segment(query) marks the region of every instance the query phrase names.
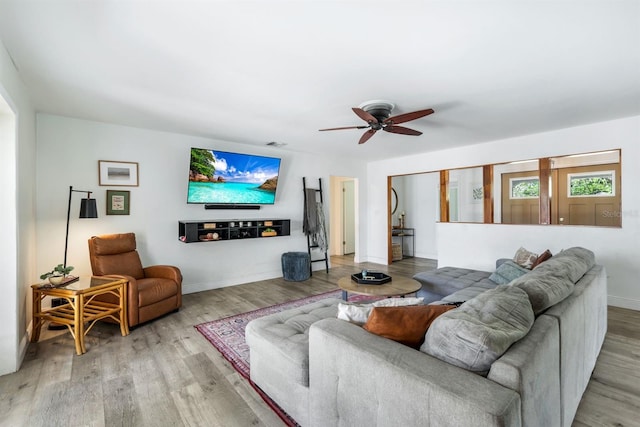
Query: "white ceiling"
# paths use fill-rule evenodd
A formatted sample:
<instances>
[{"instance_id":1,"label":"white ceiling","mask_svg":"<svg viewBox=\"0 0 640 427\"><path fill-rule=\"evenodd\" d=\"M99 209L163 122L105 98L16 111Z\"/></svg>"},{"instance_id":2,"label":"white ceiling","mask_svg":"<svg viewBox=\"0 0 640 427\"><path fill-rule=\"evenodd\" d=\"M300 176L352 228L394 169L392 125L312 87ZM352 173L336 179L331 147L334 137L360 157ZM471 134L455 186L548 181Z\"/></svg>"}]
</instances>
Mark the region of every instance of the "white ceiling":
<instances>
[{"instance_id":1,"label":"white ceiling","mask_svg":"<svg viewBox=\"0 0 640 427\"><path fill-rule=\"evenodd\" d=\"M261 146L270 141L286 143L286 150L332 153L368 160L460 146L640 114L640 2L636 0L474 1L328 1L306 0L289 1L99 0L0 0L0 37L14 61L38 111L81 118L201 136ZM350 109L372 98L395 102L395 114L433 107L435 114L402 125L425 133L417 137L379 132L363 146L356 144L364 130L317 132L321 128L364 124Z\"/></svg>"}]
</instances>

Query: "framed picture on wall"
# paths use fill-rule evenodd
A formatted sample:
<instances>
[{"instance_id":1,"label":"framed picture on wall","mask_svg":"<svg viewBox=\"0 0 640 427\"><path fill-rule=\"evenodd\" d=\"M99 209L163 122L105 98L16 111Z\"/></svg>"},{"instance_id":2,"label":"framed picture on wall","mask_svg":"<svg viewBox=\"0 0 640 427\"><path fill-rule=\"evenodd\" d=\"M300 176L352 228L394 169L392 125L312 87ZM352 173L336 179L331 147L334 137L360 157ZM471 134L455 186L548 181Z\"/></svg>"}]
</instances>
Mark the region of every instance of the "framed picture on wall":
<instances>
[{"instance_id":1,"label":"framed picture on wall","mask_svg":"<svg viewBox=\"0 0 640 427\"><path fill-rule=\"evenodd\" d=\"M124 162L99 160L99 186L138 186L138 162Z\"/></svg>"},{"instance_id":2,"label":"framed picture on wall","mask_svg":"<svg viewBox=\"0 0 640 427\"><path fill-rule=\"evenodd\" d=\"M482 202L484 197L483 186L481 183L473 183L471 187L471 202L474 203L480 203Z\"/></svg>"},{"instance_id":3,"label":"framed picture on wall","mask_svg":"<svg viewBox=\"0 0 640 427\"><path fill-rule=\"evenodd\" d=\"M107 190L106 213L108 215L130 215L130 191L112 190Z\"/></svg>"}]
</instances>

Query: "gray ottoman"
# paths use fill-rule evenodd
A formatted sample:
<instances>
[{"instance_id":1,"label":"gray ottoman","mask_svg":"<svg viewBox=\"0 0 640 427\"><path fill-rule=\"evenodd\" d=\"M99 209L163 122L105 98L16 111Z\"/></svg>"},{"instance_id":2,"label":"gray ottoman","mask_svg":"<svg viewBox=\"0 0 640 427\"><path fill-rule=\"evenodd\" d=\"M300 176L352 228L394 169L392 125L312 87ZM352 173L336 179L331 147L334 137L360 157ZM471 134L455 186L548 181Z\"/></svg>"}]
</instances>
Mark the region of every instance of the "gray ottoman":
<instances>
[{"instance_id":1,"label":"gray ottoman","mask_svg":"<svg viewBox=\"0 0 640 427\"><path fill-rule=\"evenodd\" d=\"M312 324L322 319L337 317L339 299L332 298L323 300L300 307L273 314L251 321L245 329L245 338L250 350L250 379L277 403L283 409L301 425L308 425L309 373L309 329Z\"/></svg>"},{"instance_id":2,"label":"gray ottoman","mask_svg":"<svg viewBox=\"0 0 640 427\"><path fill-rule=\"evenodd\" d=\"M281 259L283 275L283 278L288 281L303 281L310 278L310 268L311 263L309 254L305 252L287 252L282 255Z\"/></svg>"}]
</instances>

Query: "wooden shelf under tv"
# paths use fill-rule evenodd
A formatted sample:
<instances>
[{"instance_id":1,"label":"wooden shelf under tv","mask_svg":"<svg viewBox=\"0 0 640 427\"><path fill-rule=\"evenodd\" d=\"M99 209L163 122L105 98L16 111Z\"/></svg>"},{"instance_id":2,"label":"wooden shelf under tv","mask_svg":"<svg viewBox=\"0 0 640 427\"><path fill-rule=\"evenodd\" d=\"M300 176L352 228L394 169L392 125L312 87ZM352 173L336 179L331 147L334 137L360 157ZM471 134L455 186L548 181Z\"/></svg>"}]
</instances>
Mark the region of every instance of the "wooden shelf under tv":
<instances>
[{"instance_id":1,"label":"wooden shelf under tv","mask_svg":"<svg viewBox=\"0 0 640 427\"><path fill-rule=\"evenodd\" d=\"M238 240L284 236L290 236L290 219L226 219L224 220L211 220L179 221L179 240L186 243Z\"/></svg>"}]
</instances>

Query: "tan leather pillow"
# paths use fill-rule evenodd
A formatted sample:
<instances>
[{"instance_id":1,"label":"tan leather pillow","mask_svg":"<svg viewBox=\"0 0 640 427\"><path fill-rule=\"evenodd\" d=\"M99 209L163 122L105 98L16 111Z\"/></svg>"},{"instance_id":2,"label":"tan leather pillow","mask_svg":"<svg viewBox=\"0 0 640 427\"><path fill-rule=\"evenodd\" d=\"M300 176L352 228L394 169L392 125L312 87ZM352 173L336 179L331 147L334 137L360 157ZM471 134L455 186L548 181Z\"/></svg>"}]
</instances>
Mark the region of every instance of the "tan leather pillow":
<instances>
[{"instance_id":1,"label":"tan leather pillow","mask_svg":"<svg viewBox=\"0 0 640 427\"><path fill-rule=\"evenodd\" d=\"M549 249L548 249L543 252L543 253L539 255L535 262L533 263L532 268L533 269L545 261L551 258L552 254Z\"/></svg>"},{"instance_id":2,"label":"tan leather pillow","mask_svg":"<svg viewBox=\"0 0 640 427\"><path fill-rule=\"evenodd\" d=\"M393 307L374 307L368 319L363 328L372 333L398 342L411 347L418 349L424 340L425 334L432 322L440 315L457 307L454 305L419 305L417 306Z\"/></svg>"}]
</instances>

